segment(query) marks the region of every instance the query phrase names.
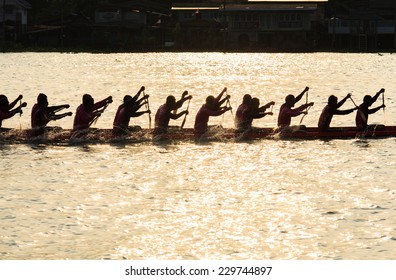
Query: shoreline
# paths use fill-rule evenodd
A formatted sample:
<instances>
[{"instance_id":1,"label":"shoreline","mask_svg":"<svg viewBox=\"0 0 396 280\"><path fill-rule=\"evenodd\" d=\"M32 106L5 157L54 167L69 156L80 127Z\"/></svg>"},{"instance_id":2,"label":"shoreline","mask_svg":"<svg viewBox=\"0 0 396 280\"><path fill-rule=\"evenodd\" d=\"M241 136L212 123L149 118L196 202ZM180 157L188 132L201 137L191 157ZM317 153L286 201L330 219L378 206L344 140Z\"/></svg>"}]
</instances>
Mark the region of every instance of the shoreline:
<instances>
[{"instance_id":1,"label":"shoreline","mask_svg":"<svg viewBox=\"0 0 396 280\"><path fill-rule=\"evenodd\" d=\"M246 48L242 49L230 48L221 48L205 49L191 48L187 49L158 47L138 48L122 49L124 48L97 48L81 46L79 47L27 47L20 44L10 45L9 43L0 47L0 53L24 53L28 52L43 53L47 52L66 53L100 53L104 54L121 53L287 53L352 53L350 54L369 53L377 54L380 53L388 53L392 54L396 52L396 49L382 49L362 51L357 50L345 49L317 48L315 49L278 49L270 48L266 49L262 48Z\"/></svg>"}]
</instances>

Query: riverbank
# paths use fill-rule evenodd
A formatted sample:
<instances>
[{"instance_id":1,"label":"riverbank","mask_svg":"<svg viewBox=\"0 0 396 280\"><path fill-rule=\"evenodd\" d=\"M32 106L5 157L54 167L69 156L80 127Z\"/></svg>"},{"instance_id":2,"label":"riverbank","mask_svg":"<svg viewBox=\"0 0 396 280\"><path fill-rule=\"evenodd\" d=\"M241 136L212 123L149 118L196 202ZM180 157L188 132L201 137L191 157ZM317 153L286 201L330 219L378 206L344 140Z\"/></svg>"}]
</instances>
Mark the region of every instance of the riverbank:
<instances>
[{"instance_id":1,"label":"riverbank","mask_svg":"<svg viewBox=\"0 0 396 280\"><path fill-rule=\"evenodd\" d=\"M256 47L242 48L212 48L208 49L196 48L157 47L122 48L106 47L78 46L69 47L39 46L26 46L20 43L12 42L3 42L3 43L0 49L2 53L9 52L7 53L18 52L48 52L71 53L142 53L155 52L174 53L179 52L184 53L188 52L197 53L206 53L204 52L212 53L216 52L233 53L307 53L324 52L347 53L395 53L396 49L388 48L365 51L361 51L354 49L341 48L337 49L327 48L293 49L275 48L260 48Z\"/></svg>"}]
</instances>

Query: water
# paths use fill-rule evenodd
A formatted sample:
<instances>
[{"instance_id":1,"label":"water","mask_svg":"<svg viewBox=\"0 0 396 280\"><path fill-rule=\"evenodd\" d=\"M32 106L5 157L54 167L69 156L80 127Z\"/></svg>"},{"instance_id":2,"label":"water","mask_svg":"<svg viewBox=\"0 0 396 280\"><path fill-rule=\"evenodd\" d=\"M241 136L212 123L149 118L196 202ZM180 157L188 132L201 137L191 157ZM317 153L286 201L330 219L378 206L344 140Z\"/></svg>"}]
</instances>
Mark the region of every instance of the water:
<instances>
[{"instance_id":1,"label":"water","mask_svg":"<svg viewBox=\"0 0 396 280\"><path fill-rule=\"evenodd\" d=\"M0 231L0 259L294 259L394 259L396 255L396 186L396 140L390 139L357 140L305 141L262 140L243 143L221 142L198 144L189 141L164 144L142 143L85 145L1 144ZM305 124L314 126L329 95L334 94L341 98L351 91L356 102L360 102L365 94L373 94L384 86L387 109L369 117L369 123L395 124L396 55L319 53L313 54L252 54L194 53L98 54L21 53L15 54L0 54L1 92L12 100L22 93L28 105L23 115L3 122L3 127L28 128L31 108L39 92L47 93L50 104L70 103L73 113L84 93L90 93L98 100L112 95L114 100L95 127L111 128L115 111L125 94L134 94L143 84L150 97L150 105L154 112L170 93L179 96L186 89L193 95L186 127L192 127L195 114L208 94L218 94L225 85L232 96L232 104L235 109L246 92L258 96L264 102L275 100L275 115L286 94L301 92L306 85L311 87L309 98L315 105L304 119ZM334 117L332 125L354 125L354 115ZM211 123L231 127L233 120L228 112L224 117L213 118ZM276 116L255 121L256 126L275 126ZM52 124L66 128L72 127L72 118L66 118ZM148 127L147 116L132 121L138 125ZM343 108L350 108L353 104L348 101ZM177 126L182 120L171 123Z\"/></svg>"}]
</instances>

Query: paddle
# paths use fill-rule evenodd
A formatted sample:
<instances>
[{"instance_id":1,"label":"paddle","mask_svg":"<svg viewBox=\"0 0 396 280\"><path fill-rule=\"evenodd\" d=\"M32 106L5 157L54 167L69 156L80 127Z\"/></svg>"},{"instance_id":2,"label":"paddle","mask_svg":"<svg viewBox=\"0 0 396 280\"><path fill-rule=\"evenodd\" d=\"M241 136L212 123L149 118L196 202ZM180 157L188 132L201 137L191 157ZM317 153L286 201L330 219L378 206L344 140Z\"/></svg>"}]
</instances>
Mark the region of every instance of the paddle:
<instances>
[{"instance_id":1,"label":"paddle","mask_svg":"<svg viewBox=\"0 0 396 280\"><path fill-rule=\"evenodd\" d=\"M301 119L299 124L301 125L304 118L308 113L308 111L310 107L307 107L305 111L305 115L304 113ZM306 96L306 104L308 104L308 91L307 89Z\"/></svg>"},{"instance_id":2,"label":"paddle","mask_svg":"<svg viewBox=\"0 0 396 280\"><path fill-rule=\"evenodd\" d=\"M149 102L147 95L146 96L144 89L143 91L143 95L146 99L146 104L145 102L146 110L149 111L150 111ZM151 115L151 111L148 115L149 119L149 129L151 129L151 122L152 124Z\"/></svg>"},{"instance_id":3,"label":"paddle","mask_svg":"<svg viewBox=\"0 0 396 280\"><path fill-rule=\"evenodd\" d=\"M96 124L96 123L98 119L101 115L106 109L110 103L106 103L104 107L100 110L99 110L96 112L97 114L91 121L89 124L90 127L92 124Z\"/></svg>"},{"instance_id":4,"label":"paddle","mask_svg":"<svg viewBox=\"0 0 396 280\"><path fill-rule=\"evenodd\" d=\"M384 107L383 106L383 110L385 113L385 99L384 95L385 91L383 91L382 94L382 98L383 104L382 104Z\"/></svg>"},{"instance_id":5,"label":"paddle","mask_svg":"<svg viewBox=\"0 0 396 280\"><path fill-rule=\"evenodd\" d=\"M182 94L181 99L177 102L176 103L180 102L181 100L185 98L188 94L188 92L186 89ZM173 110L173 114L176 115L178 110L178 108L177 108ZM184 104L184 101L183 102Z\"/></svg>"},{"instance_id":6,"label":"paddle","mask_svg":"<svg viewBox=\"0 0 396 280\"><path fill-rule=\"evenodd\" d=\"M351 96L349 96L350 99L356 108L358 108L357 104L356 104Z\"/></svg>"},{"instance_id":7,"label":"paddle","mask_svg":"<svg viewBox=\"0 0 396 280\"><path fill-rule=\"evenodd\" d=\"M383 107L384 117L384 125L386 123L386 119L385 108L385 99L384 95L385 91L383 91L382 94L382 100L383 104L382 102Z\"/></svg>"},{"instance_id":8,"label":"paddle","mask_svg":"<svg viewBox=\"0 0 396 280\"><path fill-rule=\"evenodd\" d=\"M22 114L22 104L21 99L19 100L20 112L19 114L20 118L19 122L20 126L20 130L22 130L21 118Z\"/></svg>"},{"instance_id":9,"label":"paddle","mask_svg":"<svg viewBox=\"0 0 396 280\"><path fill-rule=\"evenodd\" d=\"M230 108L230 112L233 118L234 124L235 126L235 117L233 113L232 108L230 101L230 96L228 95L227 97L226 107L229 108ZM227 90L227 88L225 88L225 92L227 92L227 94L228 94Z\"/></svg>"},{"instance_id":10,"label":"paddle","mask_svg":"<svg viewBox=\"0 0 396 280\"><path fill-rule=\"evenodd\" d=\"M27 106L27 103L25 102L22 103L22 100L23 96L21 95L17 98L19 98L19 107L20 113L19 111L20 118L21 120L21 117L23 113L22 108ZM21 130L22 128L22 124L20 120L20 128ZM17 110L16 108L15 110Z\"/></svg>"},{"instance_id":11,"label":"paddle","mask_svg":"<svg viewBox=\"0 0 396 280\"><path fill-rule=\"evenodd\" d=\"M180 128L183 129L184 126L186 121L187 113L184 115L184 119L183 120ZM191 99L189 99L187 107L186 111L187 110L188 112L189 108L189 107Z\"/></svg>"},{"instance_id":12,"label":"paddle","mask_svg":"<svg viewBox=\"0 0 396 280\"><path fill-rule=\"evenodd\" d=\"M233 118L234 123L235 125L235 116L234 116L231 104L229 99L228 97L226 105L228 109L229 108L230 108L230 112Z\"/></svg>"},{"instance_id":13,"label":"paddle","mask_svg":"<svg viewBox=\"0 0 396 280\"><path fill-rule=\"evenodd\" d=\"M365 123L367 120L367 119L363 112L360 110L359 106L356 105L358 104L356 104L351 96L349 96L350 99L359 112L361 117Z\"/></svg>"},{"instance_id":14,"label":"paddle","mask_svg":"<svg viewBox=\"0 0 396 280\"><path fill-rule=\"evenodd\" d=\"M20 109L21 109L19 114L21 118L22 114L22 97L19 101Z\"/></svg>"}]
</instances>

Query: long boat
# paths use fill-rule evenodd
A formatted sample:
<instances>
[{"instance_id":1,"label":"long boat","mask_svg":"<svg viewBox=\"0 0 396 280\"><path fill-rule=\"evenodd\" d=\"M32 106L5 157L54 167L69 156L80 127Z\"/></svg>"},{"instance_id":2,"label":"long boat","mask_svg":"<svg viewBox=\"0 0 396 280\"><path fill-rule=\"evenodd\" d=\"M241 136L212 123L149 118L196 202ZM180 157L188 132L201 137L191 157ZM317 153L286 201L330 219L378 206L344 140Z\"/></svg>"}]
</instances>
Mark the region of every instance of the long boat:
<instances>
[{"instance_id":1,"label":"long boat","mask_svg":"<svg viewBox=\"0 0 396 280\"><path fill-rule=\"evenodd\" d=\"M359 131L354 127L337 127L325 132L320 131L314 127L308 127L302 130L282 132L277 132L272 128L255 128L243 132L228 128L218 128L212 129L207 135L197 138L192 128L171 128L166 135L155 136L152 129L135 129L123 137L114 136L111 129L90 129L82 134L77 134L70 129L52 128L42 135L38 136L33 136L33 131L29 129L2 129L0 132L0 143L6 144L19 143L32 143L36 142L43 143L96 143L129 142L168 141L187 141L191 140L200 141L209 141L216 140L220 141L227 140L242 141L265 139L298 139L303 140L326 139L342 139L365 138L377 138L396 137L396 126L387 126L380 125L373 126L367 131Z\"/></svg>"}]
</instances>

